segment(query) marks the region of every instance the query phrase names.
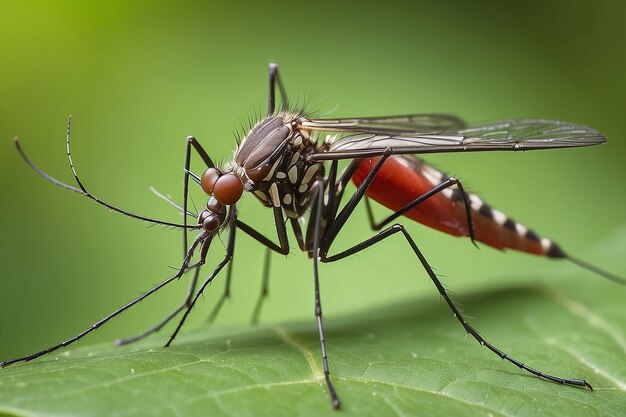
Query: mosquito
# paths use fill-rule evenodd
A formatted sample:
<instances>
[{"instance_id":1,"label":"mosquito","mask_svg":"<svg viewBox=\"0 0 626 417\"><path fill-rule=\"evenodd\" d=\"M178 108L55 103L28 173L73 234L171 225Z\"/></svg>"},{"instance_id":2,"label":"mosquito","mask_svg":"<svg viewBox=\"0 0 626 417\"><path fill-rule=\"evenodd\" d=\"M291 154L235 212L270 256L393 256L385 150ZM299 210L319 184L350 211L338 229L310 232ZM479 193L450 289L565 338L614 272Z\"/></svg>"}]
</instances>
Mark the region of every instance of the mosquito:
<instances>
[{"instance_id":1,"label":"mosquito","mask_svg":"<svg viewBox=\"0 0 626 417\"><path fill-rule=\"evenodd\" d=\"M244 232L266 248L266 264L260 301L267 292L267 269L271 251L286 256L290 250L286 224L291 225L298 247L311 258L314 289L314 314L318 331L324 375L332 406L339 410L341 402L332 382L323 327L318 265L342 260L396 235L402 236L460 325L480 344L508 362L536 376L556 383L593 389L586 380L558 377L528 366L489 343L463 316L405 227L395 221L404 216L451 235L469 237L473 243L480 242L498 249L511 249L557 259L565 259L608 279L626 285L626 280L569 255L555 242L538 234L464 190L461 181L430 166L415 155L441 152L516 151L588 146L606 143L606 137L592 128L565 122L539 119L514 119L470 125L455 116L443 114L412 114L395 116L322 119L289 108L286 92L275 63L269 64L269 92L267 116L251 127L238 144L232 161L219 168L193 136L188 137L186 143L182 206L160 195L183 213L183 223L172 223L139 215L119 208L97 197L85 188L73 164L70 149L71 117L68 122L66 140L68 163L78 186L67 185L43 172L27 157L16 138L17 150L29 166L45 179L61 187L83 195L120 214L144 221L183 229L184 257L175 274L69 339L35 353L1 362L0 367L32 360L74 343L185 274L193 271L188 291L182 303L155 326L133 337L120 340L120 344L130 343L158 331L179 314L178 323L165 345L173 342L205 288L228 266L226 290L214 310L213 318L229 291L230 274L237 231ZM239 218L237 206L245 190L273 212L277 238L269 238ZM341 251L332 253L333 243L356 208L363 201L374 235ZM227 235L225 256L202 282L199 277L213 239L223 230ZM189 180L198 184L207 196L207 204L198 215L188 209ZM369 198L391 209L392 214L380 221L374 219ZM192 150L200 157L207 168L200 176L191 171ZM357 186L348 199L344 197L350 180ZM189 231L196 232L196 237L188 244ZM255 317L261 306L257 303ZM278 91L280 108L276 104Z\"/></svg>"}]
</instances>

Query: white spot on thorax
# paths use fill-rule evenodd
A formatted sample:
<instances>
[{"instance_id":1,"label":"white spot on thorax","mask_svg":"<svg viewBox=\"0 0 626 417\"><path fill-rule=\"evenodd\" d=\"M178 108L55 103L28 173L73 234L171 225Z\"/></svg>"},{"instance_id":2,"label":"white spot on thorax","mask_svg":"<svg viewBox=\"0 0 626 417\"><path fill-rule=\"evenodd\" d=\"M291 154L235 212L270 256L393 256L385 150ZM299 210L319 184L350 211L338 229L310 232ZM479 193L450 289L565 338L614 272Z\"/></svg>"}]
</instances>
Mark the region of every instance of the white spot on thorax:
<instances>
[{"instance_id":1,"label":"white spot on thorax","mask_svg":"<svg viewBox=\"0 0 626 417\"><path fill-rule=\"evenodd\" d=\"M313 176L317 171L319 169L319 165L317 164L310 166L306 171L303 177L302 181L303 183L307 183L311 180Z\"/></svg>"},{"instance_id":2,"label":"white spot on thorax","mask_svg":"<svg viewBox=\"0 0 626 417\"><path fill-rule=\"evenodd\" d=\"M268 202L268 198L267 194L262 191L258 190L257 190L253 192L256 194L254 195L256 195L262 200L266 202Z\"/></svg>"},{"instance_id":3,"label":"white spot on thorax","mask_svg":"<svg viewBox=\"0 0 626 417\"><path fill-rule=\"evenodd\" d=\"M269 190L272 203L273 207L280 207L280 198L278 190L276 183L272 183Z\"/></svg>"},{"instance_id":4,"label":"white spot on thorax","mask_svg":"<svg viewBox=\"0 0 626 417\"><path fill-rule=\"evenodd\" d=\"M291 166L295 164L298 160L300 156L300 152L295 152L290 161L289 165Z\"/></svg>"},{"instance_id":5,"label":"white spot on thorax","mask_svg":"<svg viewBox=\"0 0 626 417\"><path fill-rule=\"evenodd\" d=\"M273 165L268 174L264 179L263 177L263 181L269 181L273 176L276 169L279 164L280 160L280 157Z\"/></svg>"},{"instance_id":6,"label":"white spot on thorax","mask_svg":"<svg viewBox=\"0 0 626 417\"><path fill-rule=\"evenodd\" d=\"M297 178L298 171L297 166L293 165L291 168L288 172L288 176L290 181L292 184L296 184L298 177Z\"/></svg>"}]
</instances>

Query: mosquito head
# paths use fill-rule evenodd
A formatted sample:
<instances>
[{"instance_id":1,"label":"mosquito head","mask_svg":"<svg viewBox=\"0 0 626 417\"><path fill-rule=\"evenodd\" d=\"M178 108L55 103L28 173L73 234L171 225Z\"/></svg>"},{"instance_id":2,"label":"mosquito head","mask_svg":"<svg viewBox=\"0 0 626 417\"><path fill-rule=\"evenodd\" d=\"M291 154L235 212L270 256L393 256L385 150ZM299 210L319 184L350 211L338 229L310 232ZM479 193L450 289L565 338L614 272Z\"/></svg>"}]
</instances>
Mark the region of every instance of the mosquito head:
<instances>
[{"instance_id":1,"label":"mosquito head","mask_svg":"<svg viewBox=\"0 0 626 417\"><path fill-rule=\"evenodd\" d=\"M208 168L203 174L201 178L201 186L206 193L212 196L215 200L223 205L230 205L234 204L240 199L244 189L241 179L234 172L223 173L216 168Z\"/></svg>"}]
</instances>

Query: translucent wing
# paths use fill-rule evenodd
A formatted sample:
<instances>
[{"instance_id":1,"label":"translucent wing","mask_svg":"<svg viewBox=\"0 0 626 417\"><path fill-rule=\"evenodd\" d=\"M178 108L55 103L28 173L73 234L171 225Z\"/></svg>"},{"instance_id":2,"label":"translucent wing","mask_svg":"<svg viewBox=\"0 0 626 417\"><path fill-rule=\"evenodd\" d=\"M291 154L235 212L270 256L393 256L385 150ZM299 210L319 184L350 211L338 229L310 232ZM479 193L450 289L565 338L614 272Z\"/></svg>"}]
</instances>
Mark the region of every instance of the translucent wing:
<instances>
[{"instance_id":1,"label":"translucent wing","mask_svg":"<svg viewBox=\"0 0 626 417\"><path fill-rule=\"evenodd\" d=\"M442 152L507 150L527 150L587 146L605 143L607 138L597 131L588 127L567 122L536 119L511 119L501 121L477 124L460 128L456 127L428 132L391 131L386 132L380 131L372 132L354 129L355 134L338 138L332 137L327 138L325 152L310 156L314 160L352 158L382 155L387 148L391 148L394 154L416 154Z\"/></svg>"},{"instance_id":2,"label":"translucent wing","mask_svg":"<svg viewBox=\"0 0 626 417\"><path fill-rule=\"evenodd\" d=\"M401 115L374 117L345 118L337 119L311 119L301 122L300 126L307 129L314 130L350 132L376 133L405 132L420 132L424 133L435 132L445 129L458 128L465 126L465 122L456 116L444 114L409 114L405 115Z\"/></svg>"}]
</instances>

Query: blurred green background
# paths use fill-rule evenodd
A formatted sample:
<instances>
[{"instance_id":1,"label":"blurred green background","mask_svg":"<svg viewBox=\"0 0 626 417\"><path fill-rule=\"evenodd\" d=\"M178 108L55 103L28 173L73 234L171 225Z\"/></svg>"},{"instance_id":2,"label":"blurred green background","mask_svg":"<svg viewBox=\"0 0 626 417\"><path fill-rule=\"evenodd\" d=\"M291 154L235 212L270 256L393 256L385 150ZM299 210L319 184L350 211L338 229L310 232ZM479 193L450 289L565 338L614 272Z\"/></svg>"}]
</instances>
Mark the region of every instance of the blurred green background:
<instances>
[{"instance_id":1,"label":"blurred green background","mask_svg":"<svg viewBox=\"0 0 626 417\"><path fill-rule=\"evenodd\" d=\"M470 121L515 117L539 117L568 120L596 127L610 138L609 145L589 149L520 153L437 155L426 159L464 180L464 184L496 206L589 261L608 258L597 249L626 225L624 110L626 106L626 35L624 2L573 3L568 1L446 2L316 2L312 3L164 2L0 1L0 185L3 193L0 220L0 359L28 353L69 337L171 274L182 258L180 232L151 226L109 212L82 197L46 183L27 168L14 150L11 139L18 134L31 158L54 177L73 183L65 157L66 116L73 114L73 159L88 189L121 208L177 222L178 213L147 190L150 185L180 201L185 137L193 133L216 160L228 160L235 146L233 133L250 115L266 111L267 63L277 61L290 96L330 116L376 115L413 112L444 112L458 114ZM340 315L418 297L439 297L399 238L343 262L322 267L322 290L327 324ZM468 243L412 224L410 230L457 297L480 288L549 281L554 274L575 267L515 253L503 255L484 246L479 252ZM309 320L314 331L311 262L295 250L288 258L273 257L270 296L262 314L262 322ZM216 325L248 322L260 287L261 247L241 233L236 248L233 293ZM87 344L131 335L160 320L185 295L187 277L93 334ZM239 208L240 216L270 234L272 215L248 195ZM223 281L218 279L195 310L189 327L201 325L222 290ZM340 246L369 236L363 211L358 209ZM221 259L224 247L215 244L209 264ZM204 198L196 192L194 202L202 206Z\"/></svg>"}]
</instances>

